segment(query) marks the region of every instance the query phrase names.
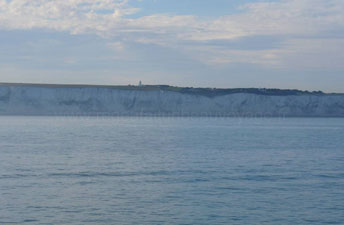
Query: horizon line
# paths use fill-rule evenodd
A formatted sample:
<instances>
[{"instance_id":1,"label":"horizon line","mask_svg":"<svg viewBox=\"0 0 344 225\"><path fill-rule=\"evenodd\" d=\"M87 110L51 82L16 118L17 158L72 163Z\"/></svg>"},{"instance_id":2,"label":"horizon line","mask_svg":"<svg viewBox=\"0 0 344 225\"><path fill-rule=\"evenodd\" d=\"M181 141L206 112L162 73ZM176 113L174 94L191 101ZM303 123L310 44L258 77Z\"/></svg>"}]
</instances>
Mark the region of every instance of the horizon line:
<instances>
[{"instance_id":1,"label":"horizon line","mask_svg":"<svg viewBox=\"0 0 344 225\"><path fill-rule=\"evenodd\" d=\"M220 90L233 90L240 89L247 90L251 89L262 90L271 90L292 91L307 92L311 93L332 94L344 94L344 93L334 92L325 92L321 90L304 90L293 88L276 88L254 87L230 87L226 88L210 87L205 87L183 86L177 86L166 84L143 84L140 82L137 84L126 84L128 85L121 84L115 85L117 84L93 84L71 83L52 83L20 82L0 82L0 86L6 86L4 85L13 86L48 86L60 88L65 87L75 88L77 87L84 88L88 87L111 88L137 87L135 88L154 87L171 87L176 88L193 89L197 89Z\"/></svg>"}]
</instances>

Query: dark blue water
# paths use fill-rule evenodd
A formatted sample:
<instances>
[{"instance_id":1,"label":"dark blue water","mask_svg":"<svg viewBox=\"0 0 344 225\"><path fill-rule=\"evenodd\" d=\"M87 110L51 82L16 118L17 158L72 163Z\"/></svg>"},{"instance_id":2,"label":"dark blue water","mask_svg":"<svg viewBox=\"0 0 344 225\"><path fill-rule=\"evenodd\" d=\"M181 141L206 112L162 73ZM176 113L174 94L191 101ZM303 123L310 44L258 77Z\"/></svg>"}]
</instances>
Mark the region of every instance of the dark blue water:
<instances>
[{"instance_id":1,"label":"dark blue water","mask_svg":"<svg viewBox=\"0 0 344 225\"><path fill-rule=\"evenodd\" d=\"M288 119L206 118L89 118L37 117L0 117L0 224L185 224L344 224L344 119L328 118L292 118Z\"/></svg>"}]
</instances>

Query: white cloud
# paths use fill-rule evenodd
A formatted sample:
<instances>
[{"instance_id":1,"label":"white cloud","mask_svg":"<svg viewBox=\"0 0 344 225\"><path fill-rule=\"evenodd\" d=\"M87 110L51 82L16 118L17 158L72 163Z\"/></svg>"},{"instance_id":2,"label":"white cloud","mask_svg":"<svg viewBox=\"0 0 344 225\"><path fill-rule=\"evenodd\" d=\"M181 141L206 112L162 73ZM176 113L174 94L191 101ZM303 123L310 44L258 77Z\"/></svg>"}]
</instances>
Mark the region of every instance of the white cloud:
<instances>
[{"instance_id":1,"label":"white cloud","mask_svg":"<svg viewBox=\"0 0 344 225\"><path fill-rule=\"evenodd\" d=\"M44 28L60 31L67 31L73 34L76 34L88 32L94 32L98 34L106 33L119 22L121 17L135 13L138 9L126 7L127 3L127 0L32 0L28 1L24 0L12 0L8 1L4 0L0 0L0 27L7 29L21 29Z\"/></svg>"},{"instance_id":2,"label":"white cloud","mask_svg":"<svg viewBox=\"0 0 344 225\"><path fill-rule=\"evenodd\" d=\"M241 13L230 15L211 21L202 24L198 24L200 28L197 33L186 33L184 37L191 40L203 40L226 39L236 38L244 36L255 35L317 35L325 31L333 30L344 27L344 1L340 0L283 0L279 2L263 2L246 4L241 7L242 11Z\"/></svg>"},{"instance_id":3,"label":"white cloud","mask_svg":"<svg viewBox=\"0 0 344 225\"><path fill-rule=\"evenodd\" d=\"M121 42L117 41L118 42L113 42L108 44L108 46L118 52L120 52L124 50L125 49L125 45Z\"/></svg>"},{"instance_id":4,"label":"white cloud","mask_svg":"<svg viewBox=\"0 0 344 225\"><path fill-rule=\"evenodd\" d=\"M141 32L157 34L172 34L179 39L192 40L230 39L248 35L295 34L315 34L333 28L344 25L344 0L283 0L279 2L267 2L251 3L241 6L242 12L213 20L203 20L192 15L173 16L165 14L158 14L131 19L124 16L135 14L139 9L129 7L128 0L9 0L0 0L0 27L10 29L46 28L70 32L74 34L86 32L93 32L108 36L131 32Z\"/></svg>"},{"instance_id":5,"label":"white cloud","mask_svg":"<svg viewBox=\"0 0 344 225\"><path fill-rule=\"evenodd\" d=\"M116 50L124 50L123 41L130 41L168 46L190 55L195 58L210 64L247 63L277 66L296 65L300 55L306 56L308 52L313 55L313 59L319 62L325 57L334 58L342 41L334 41L332 35L344 34L344 0L282 0L278 2L265 2L251 3L241 6L242 12L215 19L203 19L193 15L177 15L159 14L135 18L127 17L136 13L139 9L131 7L127 0L0 0L0 29L27 29L42 28L69 32L73 34L94 33L107 38L113 38L117 40L110 40L110 46ZM286 38L277 49L249 50L234 50L225 46L219 47L203 44L208 41L218 40L235 40L245 36L269 35L282 36ZM325 34L329 36L328 40L320 38ZM334 66L330 63L323 64L325 66ZM328 42L332 47L328 48Z\"/></svg>"}]
</instances>

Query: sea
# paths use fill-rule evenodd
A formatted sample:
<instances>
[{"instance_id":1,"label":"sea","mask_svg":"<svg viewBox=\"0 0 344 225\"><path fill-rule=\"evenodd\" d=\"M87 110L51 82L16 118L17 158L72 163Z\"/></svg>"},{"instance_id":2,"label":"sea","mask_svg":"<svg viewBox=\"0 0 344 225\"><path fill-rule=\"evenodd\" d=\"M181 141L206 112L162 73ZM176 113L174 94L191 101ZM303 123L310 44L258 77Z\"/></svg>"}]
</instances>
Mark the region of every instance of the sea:
<instances>
[{"instance_id":1,"label":"sea","mask_svg":"<svg viewBox=\"0 0 344 225\"><path fill-rule=\"evenodd\" d=\"M344 118L244 118L198 117L86 117L69 116L42 117L0 116L0 224L177 224L344 224Z\"/></svg>"}]
</instances>

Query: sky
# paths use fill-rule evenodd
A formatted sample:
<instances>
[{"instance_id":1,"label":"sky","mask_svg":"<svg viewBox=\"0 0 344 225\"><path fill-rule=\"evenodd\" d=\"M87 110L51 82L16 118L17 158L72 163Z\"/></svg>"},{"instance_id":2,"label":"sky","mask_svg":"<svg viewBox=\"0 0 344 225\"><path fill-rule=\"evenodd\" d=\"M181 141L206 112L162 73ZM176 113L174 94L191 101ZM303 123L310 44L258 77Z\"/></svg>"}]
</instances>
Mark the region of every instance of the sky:
<instances>
[{"instance_id":1,"label":"sky","mask_svg":"<svg viewBox=\"0 0 344 225\"><path fill-rule=\"evenodd\" d=\"M0 0L0 82L125 85L136 84L141 80L143 84L164 84L180 86L231 88L244 87L320 90L328 92L344 92L344 0L110 0Z\"/></svg>"}]
</instances>

